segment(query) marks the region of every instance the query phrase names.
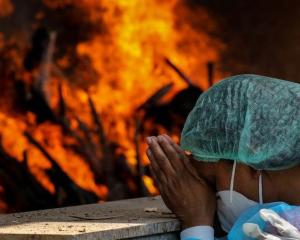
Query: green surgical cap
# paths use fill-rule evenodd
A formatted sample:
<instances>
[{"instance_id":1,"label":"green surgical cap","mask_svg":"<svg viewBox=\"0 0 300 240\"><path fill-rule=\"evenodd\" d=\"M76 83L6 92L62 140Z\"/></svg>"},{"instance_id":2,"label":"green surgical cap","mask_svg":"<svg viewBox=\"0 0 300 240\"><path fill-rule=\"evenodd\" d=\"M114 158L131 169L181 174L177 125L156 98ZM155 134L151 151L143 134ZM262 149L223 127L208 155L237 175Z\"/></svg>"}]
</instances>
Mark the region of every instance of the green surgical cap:
<instances>
[{"instance_id":1,"label":"green surgical cap","mask_svg":"<svg viewBox=\"0 0 300 240\"><path fill-rule=\"evenodd\" d=\"M233 160L250 166L256 169L267 170L276 170L289 168L300 163L300 84L295 83L268 77L247 74L230 77L221 81L200 96L188 117L184 126L181 137L181 145L183 149L191 152L196 159L201 161L216 162L221 159Z\"/></svg>"}]
</instances>

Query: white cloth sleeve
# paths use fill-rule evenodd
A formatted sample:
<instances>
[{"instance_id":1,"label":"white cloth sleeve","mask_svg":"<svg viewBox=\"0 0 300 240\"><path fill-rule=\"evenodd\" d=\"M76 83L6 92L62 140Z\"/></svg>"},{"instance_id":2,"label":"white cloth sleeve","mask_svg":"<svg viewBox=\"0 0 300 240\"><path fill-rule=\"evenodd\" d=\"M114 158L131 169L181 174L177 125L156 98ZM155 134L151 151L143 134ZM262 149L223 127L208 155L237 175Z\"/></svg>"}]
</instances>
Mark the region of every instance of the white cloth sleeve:
<instances>
[{"instance_id":1,"label":"white cloth sleeve","mask_svg":"<svg viewBox=\"0 0 300 240\"><path fill-rule=\"evenodd\" d=\"M183 240L214 240L214 229L210 226L196 226L194 227L188 228L182 231L180 235L180 239Z\"/></svg>"}]
</instances>

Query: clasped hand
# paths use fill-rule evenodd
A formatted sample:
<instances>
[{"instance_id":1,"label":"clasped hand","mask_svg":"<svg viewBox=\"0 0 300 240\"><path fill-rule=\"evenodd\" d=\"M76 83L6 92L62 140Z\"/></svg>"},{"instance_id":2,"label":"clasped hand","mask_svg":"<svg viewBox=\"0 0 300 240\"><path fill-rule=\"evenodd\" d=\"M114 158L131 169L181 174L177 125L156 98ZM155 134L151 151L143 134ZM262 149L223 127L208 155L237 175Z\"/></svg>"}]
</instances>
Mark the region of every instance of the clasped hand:
<instances>
[{"instance_id":1,"label":"clasped hand","mask_svg":"<svg viewBox=\"0 0 300 240\"><path fill-rule=\"evenodd\" d=\"M184 151L167 135L161 135L157 137L148 137L147 142L149 146L147 150L147 155L151 163L150 167L152 175L157 186L165 203L170 210L175 213L182 223L182 227L186 228L199 225L207 225L212 226L216 207L216 199L214 190L206 183L206 181L199 177Z\"/></svg>"}]
</instances>

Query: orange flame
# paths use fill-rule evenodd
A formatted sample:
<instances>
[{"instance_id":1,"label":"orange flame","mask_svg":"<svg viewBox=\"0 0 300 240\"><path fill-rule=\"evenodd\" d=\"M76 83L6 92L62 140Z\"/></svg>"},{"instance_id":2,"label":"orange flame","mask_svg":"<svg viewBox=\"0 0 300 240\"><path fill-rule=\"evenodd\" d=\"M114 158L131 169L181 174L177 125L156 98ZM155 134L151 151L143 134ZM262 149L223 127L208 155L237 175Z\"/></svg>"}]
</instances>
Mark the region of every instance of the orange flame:
<instances>
[{"instance_id":1,"label":"orange flame","mask_svg":"<svg viewBox=\"0 0 300 240\"><path fill-rule=\"evenodd\" d=\"M11 1L12 0L0 0L0 17L4 17L8 16L13 13L14 9L13 5Z\"/></svg>"},{"instance_id":2,"label":"orange flame","mask_svg":"<svg viewBox=\"0 0 300 240\"><path fill-rule=\"evenodd\" d=\"M89 56L92 60L92 64L101 77L97 85L92 87L90 91L96 101L97 106L107 117L104 122L113 139L121 139L121 143L127 150L126 155L131 163L135 164L135 155L133 151L132 140L127 138L128 127L125 122L132 118L135 109L157 90L171 81L175 83L174 92L186 87L185 83L165 65L163 61L164 57L168 57L186 71L189 76L196 80L195 84L204 89L208 88L206 62L211 61L216 62L223 47L221 43L214 40L205 33L200 31L196 31L183 19L178 19L174 10L179 4L177 0L160 1L144 0L142 5L139 0L125 1L127 0L113 1L101 1L101 6L105 6L106 11L104 17L106 24L109 28L109 34L103 35L96 35L92 40L79 44L77 49L79 54ZM202 10L204 20L211 21L206 13ZM117 126L109 130L111 122L117 122Z\"/></svg>"},{"instance_id":3,"label":"orange flame","mask_svg":"<svg viewBox=\"0 0 300 240\"><path fill-rule=\"evenodd\" d=\"M198 9L196 16L200 25L206 28L196 28L191 23L194 17L190 10L179 1L175 0L120 0L116 1L106 0L81 0L74 3L70 1L52 1L44 0L44 3L53 8L61 8L68 4L77 4L86 9L90 16L90 21L96 22L102 19L107 27L107 32L96 34L89 40L78 44L77 51L79 55L88 57L99 76L98 82L90 86L87 91L94 100L97 109L101 114L105 131L110 140L118 143L131 166L136 165L136 154L134 142L135 122L134 116L135 110L160 88L172 81L175 85L172 95L187 86L164 62L165 56L170 59L190 76L200 88L207 89L209 84L207 80L207 62L218 62L220 53L225 48L222 43L208 34L206 30L213 30L216 26L205 9ZM32 130L34 137L40 142L44 143L45 148L57 159L59 164L77 184L102 196L108 194L105 186L96 184L92 173L87 165L78 155L64 147L62 129L50 123L43 123ZM27 127L25 120L34 122L34 116L18 117L0 112L0 121L2 140L6 149L20 160L24 150L29 149L29 164L32 171L38 178L50 191L54 191L53 186L42 171L52 166L42 155L27 142L22 133ZM70 109L86 122L91 122L90 114L87 108L88 98L86 92L73 85L68 85L63 88L65 99ZM57 84L57 79L53 78L48 87L53 105L58 102L57 95L51 86ZM151 178L144 175L143 179L149 190L153 194L157 193ZM65 56L58 64L62 65L67 64L69 56ZM141 147L141 152L145 152L146 146L142 140ZM218 71L214 74L219 79L223 74ZM142 160L146 165L147 161L145 154L142 154ZM158 127L162 133L163 127Z\"/></svg>"}]
</instances>

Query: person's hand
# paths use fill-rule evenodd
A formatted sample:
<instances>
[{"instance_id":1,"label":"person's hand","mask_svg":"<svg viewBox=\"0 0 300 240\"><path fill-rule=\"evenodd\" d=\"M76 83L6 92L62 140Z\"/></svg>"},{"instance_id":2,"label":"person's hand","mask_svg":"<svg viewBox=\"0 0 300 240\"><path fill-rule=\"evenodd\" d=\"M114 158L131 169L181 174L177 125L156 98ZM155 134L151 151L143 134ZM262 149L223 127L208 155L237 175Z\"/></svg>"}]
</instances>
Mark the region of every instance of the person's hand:
<instances>
[{"instance_id":1,"label":"person's hand","mask_svg":"<svg viewBox=\"0 0 300 240\"><path fill-rule=\"evenodd\" d=\"M197 174L190 162L184 151L166 135L162 135L157 137L148 137L147 142L149 146L147 150L147 155L151 163L150 169L155 182L167 207L178 216L182 223L182 227L186 228L199 225L207 225L212 226L216 207L216 198L214 190L201 178Z\"/></svg>"}]
</instances>

